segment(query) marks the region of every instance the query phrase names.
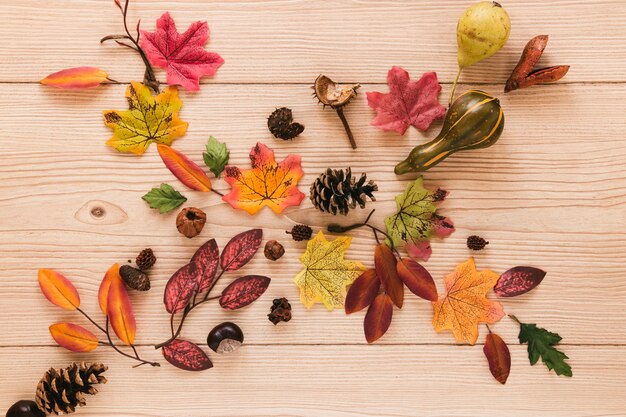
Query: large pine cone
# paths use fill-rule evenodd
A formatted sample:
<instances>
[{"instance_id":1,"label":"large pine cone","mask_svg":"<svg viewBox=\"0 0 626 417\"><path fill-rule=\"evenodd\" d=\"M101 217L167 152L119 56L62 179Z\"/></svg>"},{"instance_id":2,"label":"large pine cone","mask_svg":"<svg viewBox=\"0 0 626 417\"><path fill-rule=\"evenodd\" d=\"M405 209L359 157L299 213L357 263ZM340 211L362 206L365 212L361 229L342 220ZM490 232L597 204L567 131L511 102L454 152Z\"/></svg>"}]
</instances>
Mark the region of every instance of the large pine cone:
<instances>
[{"instance_id":1,"label":"large pine cone","mask_svg":"<svg viewBox=\"0 0 626 417\"><path fill-rule=\"evenodd\" d=\"M321 174L311 186L310 193L310 198L315 207L321 211L331 213L335 215L338 213L345 215L358 204L360 208L365 208L366 196L375 201L373 192L378 190L377 185L371 180L366 183L367 178L364 172L358 181L351 175L351 167L345 170L335 170L328 168L325 173Z\"/></svg>"},{"instance_id":2,"label":"large pine cone","mask_svg":"<svg viewBox=\"0 0 626 417\"><path fill-rule=\"evenodd\" d=\"M48 414L69 414L75 412L77 406L84 406L86 402L84 394L95 395L97 391L94 385L107 382L106 378L100 374L109 369L101 363L87 364L83 362L79 364L74 363L66 368L58 370L53 368L47 371L37 386L36 395L36 403L41 410Z\"/></svg>"}]
</instances>

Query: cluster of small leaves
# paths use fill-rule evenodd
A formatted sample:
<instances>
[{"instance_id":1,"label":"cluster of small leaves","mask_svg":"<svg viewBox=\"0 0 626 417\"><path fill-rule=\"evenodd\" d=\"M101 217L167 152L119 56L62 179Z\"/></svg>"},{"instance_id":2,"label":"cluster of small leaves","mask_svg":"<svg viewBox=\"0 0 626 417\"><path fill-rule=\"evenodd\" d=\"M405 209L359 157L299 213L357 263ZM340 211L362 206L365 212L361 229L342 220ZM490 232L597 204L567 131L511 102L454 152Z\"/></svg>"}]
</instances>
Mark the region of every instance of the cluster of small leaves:
<instances>
[{"instance_id":1,"label":"cluster of small leaves","mask_svg":"<svg viewBox=\"0 0 626 417\"><path fill-rule=\"evenodd\" d=\"M174 273L167 283L164 294L165 309L171 314L172 326L172 337L157 347L162 347L164 358L173 365L184 370L199 371L213 367L209 358L197 344L179 338L185 319L192 310L210 300L219 299L220 306L226 310L240 309L253 302L263 294L270 284L270 278L257 275L248 275L234 280L216 297L210 297L211 291L222 275L226 272L238 270L248 263L259 249L263 234L261 229L252 229L233 237L220 253L217 243L214 239L209 240L196 251L189 262ZM174 328L174 318L177 313L183 313L176 331Z\"/></svg>"},{"instance_id":2,"label":"cluster of small leaves","mask_svg":"<svg viewBox=\"0 0 626 417\"><path fill-rule=\"evenodd\" d=\"M437 290L431 274L421 265L409 258L399 259L386 244L380 243L375 247L374 258L375 268L367 270L356 279L347 293L345 307L346 314L354 313L368 307L367 313L364 319L364 331L367 342L371 344L384 335L390 326L392 319L394 305L400 309L403 305L404 293L404 285L417 296L426 300L433 301L437 300Z\"/></svg>"}]
</instances>

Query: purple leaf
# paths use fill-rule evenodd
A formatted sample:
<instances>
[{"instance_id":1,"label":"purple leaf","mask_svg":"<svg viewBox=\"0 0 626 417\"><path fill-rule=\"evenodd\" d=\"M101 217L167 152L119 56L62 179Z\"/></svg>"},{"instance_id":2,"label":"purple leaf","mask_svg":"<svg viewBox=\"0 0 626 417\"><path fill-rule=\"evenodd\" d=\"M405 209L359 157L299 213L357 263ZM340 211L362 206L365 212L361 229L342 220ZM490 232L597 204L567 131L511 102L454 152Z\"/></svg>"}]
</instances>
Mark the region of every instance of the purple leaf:
<instances>
[{"instance_id":1,"label":"purple leaf","mask_svg":"<svg viewBox=\"0 0 626 417\"><path fill-rule=\"evenodd\" d=\"M241 308L253 302L263 294L269 286L271 279L265 276L249 275L237 279L230 284L223 290L222 295L219 301L222 308L229 310L233 310Z\"/></svg>"},{"instance_id":2,"label":"purple leaf","mask_svg":"<svg viewBox=\"0 0 626 417\"><path fill-rule=\"evenodd\" d=\"M263 234L262 229L252 229L237 235L230 240L222 252L220 260L221 268L225 271L233 271L245 266L255 254L259 248L262 240Z\"/></svg>"},{"instance_id":3,"label":"purple leaf","mask_svg":"<svg viewBox=\"0 0 626 417\"><path fill-rule=\"evenodd\" d=\"M193 295L196 293L198 286L198 274L194 265L190 263L185 265L175 272L169 280L166 285L164 293L164 303L167 311L172 314L176 313L184 309Z\"/></svg>"},{"instance_id":4,"label":"purple leaf","mask_svg":"<svg viewBox=\"0 0 626 417\"><path fill-rule=\"evenodd\" d=\"M198 281L198 292L206 291L211 285L215 277L219 260L219 250L215 239L211 239L198 249L191 259L190 264L193 264L195 268Z\"/></svg>"},{"instance_id":5,"label":"purple leaf","mask_svg":"<svg viewBox=\"0 0 626 417\"><path fill-rule=\"evenodd\" d=\"M212 368L213 365L209 358L206 354L200 347L193 343L182 339L176 339L161 349L164 357L169 363L178 368L189 371L200 371Z\"/></svg>"},{"instance_id":6,"label":"purple leaf","mask_svg":"<svg viewBox=\"0 0 626 417\"><path fill-rule=\"evenodd\" d=\"M494 288L495 294L500 297L512 297L521 295L531 290L540 284L545 276L546 272L537 268L525 266L518 266L510 269L501 275Z\"/></svg>"}]
</instances>

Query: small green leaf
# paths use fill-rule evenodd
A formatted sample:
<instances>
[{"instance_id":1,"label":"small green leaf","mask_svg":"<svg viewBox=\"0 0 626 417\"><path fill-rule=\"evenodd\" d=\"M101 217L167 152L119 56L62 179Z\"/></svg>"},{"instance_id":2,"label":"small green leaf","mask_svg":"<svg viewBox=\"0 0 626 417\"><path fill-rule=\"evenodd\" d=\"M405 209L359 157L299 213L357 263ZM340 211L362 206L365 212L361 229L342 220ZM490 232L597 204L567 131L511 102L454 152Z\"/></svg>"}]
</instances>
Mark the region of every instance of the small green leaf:
<instances>
[{"instance_id":1,"label":"small green leaf","mask_svg":"<svg viewBox=\"0 0 626 417\"><path fill-rule=\"evenodd\" d=\"M171 186L163 182L159 188L153 188L141 198L149 204L151 208L158 209L162 215L163 214L173 210L188 200Z\"/></svg>"},{"instance_id":2,"label":"small green leaf","mask_svg":"<svg viewBox=\"0 0 626 417\"><path fill-rule=\"evenodd\" d=\"M535 365L540 357L549 370L554 370L557 375L572 376L572 370L570 365L564 361L569 358L562 352L553 347L561 341L561 337L557 333L553 333L543 328L539 328L534 324L528 324L519 322L520 326L520 331L518 336L520 343L528 343L528 353L530 364Z\"/></svg>"},{"instance_id":3,"label":"small green leaf","mask_svg":"<svg viewBox=\"0 0 626 417\"><path fill-rule=\"evenodd\" d=\"M406 190L395 198L397 207L397 212L385 219L387 230L395 246L401 246L405 243L413 243L430 238L432 230L433 218L436 208L433 202L433 193L424 187L422 177L418 177L414 182L408 184Z\"/></svg>"},{"instance_id":4,"label":"small green leaf","mask_svg":"<svg viewBox=\"0 0 626 417\"><path fill-rule=\"evenodd\" d=\"M203 153L203 158L206 165L216 177L219 177L229 160L229 151L225 144L211 136L206 145L206 152Z\"/></svg>"}]
</instances>

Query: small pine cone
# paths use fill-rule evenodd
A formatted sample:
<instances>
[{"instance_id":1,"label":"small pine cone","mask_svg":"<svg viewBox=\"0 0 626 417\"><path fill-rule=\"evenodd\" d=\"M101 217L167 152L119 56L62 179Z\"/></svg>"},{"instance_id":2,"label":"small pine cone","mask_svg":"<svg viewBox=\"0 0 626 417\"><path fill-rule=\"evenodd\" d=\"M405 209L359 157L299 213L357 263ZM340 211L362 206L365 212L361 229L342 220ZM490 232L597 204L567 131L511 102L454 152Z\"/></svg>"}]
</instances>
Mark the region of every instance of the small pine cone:
<instances>
[{"instance_id":1,"label":"small pine cone","mask_svg":"<svg viewBox=\"0 0 626 417\"><path fill-rule=\"evenodd\" d=\"M156 262L156 258L151 248L146 248L140 252L136 259L136 263L140 270L147 270L151 268Z\"/></svg>"},{"instance_id":2,"label":"small pine cone","mask_svg":"<svg viewBox=\"0 0 626 417\"><path fill-rule=\"evenodd\" d=\"M46 372L37 387L36 394L36 402L39 408L44 412L48 414L69 414L75 412L76 407L86 405L84 394L93 395L97 393L96 384L103 384L107 382L106 378L100 374L109 369L101 363L87 364L83 362L79 364L74 363L66 368L57 370L52 368Z\"/></svg>"},{"instance_id":3,"label":"small pine cone","mask_svg":"<svg viewBox=\"0 0 626 417\"><path fill-rule=\"evenodd\" d=\"M206 214L200 209L192 207L188 207L180 211L176 219L176 226L179 232L188 238L192 238L198 235L202 230L206 222Z\"/></svg>"},{"instance_id":4,"label":"small pine cone","mask_svg":"<svg viewBox=\"0 0 626 417\"><path fill-rule=\"evenodd\" d=\"M366 203L366 197L369 197L371 201L376 201L373 192L378 190L378 186L371 180L366 183L367 177L364 172L358 181L351 175L351 167L345 170L335 170L328 168L325 173L321 174L310 187L310 198L315 207L321 211L331 213L335 215L338 213L345 215L358 204L360 208L364 208Z\"/></svg>"},{"instance_id":5,"label":"small pine cone","mask_svg":"<svg viewBox=\"0 0 626 417\"><path fill-rule=\"evenodd\" d=\"M151 286L149 278L142 270L133 267L128 265L121 265L119 272L123 280L129 288L139 291L145 291L149 290Z\"/></svg>"},{"instance_id":6,"label":"small pine cone","mask_svg":"<svg viewBox=\"0 0 626 417\"><path fill-rule=\"evenodd\" d=\"M476 235L472 235L467 238L467 247L470 249L475 251L479 251L485 248L485 246L489 244L490 243L481 237Z\"/></svg>"},{"instance_id":7,"label":"small pine cone","mask_svg":"<svg viewBox=\"0 0 626 417\"><path fill-rule=\"evenodd\" d=\"M271 307L271 311L268 315L269 320L275 325L282 321L286 322L290 321L292 317L291 312L291 306L287 299L283 297L284 298L274 299Z\"/></svg>"},{"instance_id":8,"label":"small pine cone","mask_svg":"<svg viewBox=\"0 0 626 417\"><path fill-rule=\"evenodd\" d=\"M266 258L270 260L275 261L281 258L285 254L285 250L282 244L275 240L269 240L266 244L264 250L264 254Z\"/></svg>"},{"instance_id":9,"label":"small pine cone","mask_svg":"<svg viewBox=\"0 0 626 417\"><path fill-rule=\"evenodd\" d=\"M291 235L294 241L310 240L312 235L312 228L307 225L299 224L292 227L291 231L286 231L286 233Z\"/></svg>"},{"instance_id":10,"label":"small pine cone","mask_svg":"<svg viewBox=\"0 0 626 417\"><path fill-rule=\"evenodd\" d=\"M285 140L289 140L293 139L299 135L304 131L304 126L293 121L292 109L283 107L275 110L268 118L268 127L271 133L276 137Z\"/></svg>"}]
</instances>

